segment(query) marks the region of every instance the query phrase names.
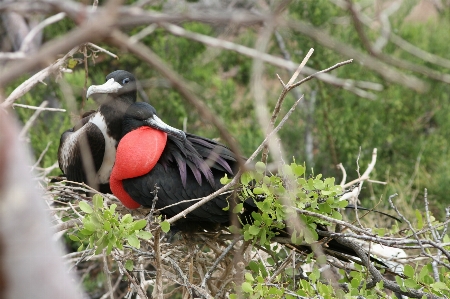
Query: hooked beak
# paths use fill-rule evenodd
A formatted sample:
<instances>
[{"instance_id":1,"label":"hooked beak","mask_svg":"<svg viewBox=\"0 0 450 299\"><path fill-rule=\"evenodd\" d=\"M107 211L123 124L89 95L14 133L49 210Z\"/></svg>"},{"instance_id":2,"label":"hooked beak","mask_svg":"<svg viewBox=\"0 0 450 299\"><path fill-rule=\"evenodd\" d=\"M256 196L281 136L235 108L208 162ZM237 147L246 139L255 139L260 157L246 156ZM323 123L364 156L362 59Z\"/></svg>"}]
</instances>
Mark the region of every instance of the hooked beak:
<instances>
[{"instance_id":1,"label":"hooked beak","mask_svg":"<svg viewBox=\"0 0 450 299\"><path fill-rule=\"evenodd\" d=\"M155 115L152 116L152 117L145 120L144 123L149 126L153 128L164 132L168 134L183 140L187 139L186 138L186 134L181 130L172 127L163 122L160 118Z\"/></svg>"},{"instance_id":2,"label":"hooked beak","mask_svg":"<svg viewBox=\"0 0 450 299\"><path fill-rule=\"evenodd\" d=\"M117 82L112 78L102 85L92 85L88 88L86 98L89 98L91 95L96 94L102 94L117 93L122 86L121 84Z\"/></svg>"}]
</instances>

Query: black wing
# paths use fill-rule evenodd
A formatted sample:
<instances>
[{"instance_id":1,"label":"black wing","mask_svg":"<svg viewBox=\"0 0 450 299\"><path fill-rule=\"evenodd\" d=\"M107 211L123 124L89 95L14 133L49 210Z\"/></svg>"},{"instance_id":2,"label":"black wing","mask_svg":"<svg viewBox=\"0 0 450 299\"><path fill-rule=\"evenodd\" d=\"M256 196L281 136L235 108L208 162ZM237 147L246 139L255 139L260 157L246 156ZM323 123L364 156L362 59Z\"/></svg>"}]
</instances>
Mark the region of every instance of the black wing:
<instances>
[{"instance_id":1,"label":"black wing","mask_svg":"<svg viewBox=\"0 0 450 299\"><path fill-rule=\"evenodd\" d=\"M222 187L220 179L226 175L233 176L237 168L237 164L233 154L227 147L213 141L187 133L187 140L181 140L169 135L166 147L160 159L154 168L147 175L123 181L124 190L137 202L146 206L151 206L153 201L155 186L159 187L157 196L156 209L163 209L162 213L168 216L174 216L197 202L189 200L207 196ZM228 211L222 210L229 205L225 196L221 196L214 199L185 216L188 219L216 223L225 223L229 221Z\"/></svg>"},{"instance_id":2,"label":"black wing","mask_svg":"<svg viewBox=\"0 0 450 299\"><path fill-rule=\"evenodd\" d=\"M79 182L86 182L86 176L81 155L81 143L84 139L87 142L93 159L95 171L97 172L101 167L105 150L105 141L102 133L98 127L95 124L88 122L89 115L88 117L82 119L80 124L71 129L64 132L61 137L58 152L58 162L60 168L66 176L68 180Z\"/></svg>"}]
</instances>

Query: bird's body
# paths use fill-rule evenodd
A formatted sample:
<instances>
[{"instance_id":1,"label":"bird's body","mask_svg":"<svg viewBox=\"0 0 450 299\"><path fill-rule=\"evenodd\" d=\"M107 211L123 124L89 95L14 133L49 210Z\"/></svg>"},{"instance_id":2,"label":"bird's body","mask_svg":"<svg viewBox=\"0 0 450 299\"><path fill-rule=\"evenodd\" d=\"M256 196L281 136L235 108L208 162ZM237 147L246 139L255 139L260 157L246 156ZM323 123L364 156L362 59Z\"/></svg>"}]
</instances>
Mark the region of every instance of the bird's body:
<instances>
[{"instance_id":1,"label":"bird's body","mask_svg":"<svg viewBox=\"0 0 450 299\"><path fill-rule=\"evenodd\" d=\"M141 122L145 119L156 117L153 107L145 103L134 103L125 116L125 123L131 125L124 125L125 130L124 135L118 146L116 161L111 178L111 188L114 194L129 208L135 208L141 205L151 206L156 194L155 208L162 209L162 213L170 217L175 215L195 203L194 199L199 199L208 195L219 189L222 185L219 180L226 175L233 176L237 171L237 163L233 153L225 146L206 138L187 133L183 136L166 134L159 130L146 126ZM229 205L224 195L220 196L186 215L186 220L223 224L229 221L229 213L223 209ZM141 114L138 120L135 116L137 111Z\"/></svg>"}]
</instances>

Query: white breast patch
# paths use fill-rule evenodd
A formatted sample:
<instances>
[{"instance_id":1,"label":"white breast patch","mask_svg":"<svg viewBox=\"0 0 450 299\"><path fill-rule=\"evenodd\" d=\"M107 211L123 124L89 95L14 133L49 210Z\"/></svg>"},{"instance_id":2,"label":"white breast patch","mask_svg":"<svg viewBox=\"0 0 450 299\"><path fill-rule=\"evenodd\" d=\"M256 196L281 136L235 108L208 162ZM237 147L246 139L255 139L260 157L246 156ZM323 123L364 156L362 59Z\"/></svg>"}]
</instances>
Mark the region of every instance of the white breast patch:
<instances>
[{"instance_id":1,"label":"white breast patch","mask_svg":"<svg viewBox=\"0 0 450 299\"><path fill-rule=\"evenodd\" d=\"M107 128L106 123L104 118L101 114L97 112L94 117L92 117L88 122L95 124L101 131L105 140L105 151L102 164L100 168L97 173L98 182L102 184L110 183L109 182L110 175L115 162L116 152L116 141L111 137L107 134Z\"/></svg>"}]
</instances>

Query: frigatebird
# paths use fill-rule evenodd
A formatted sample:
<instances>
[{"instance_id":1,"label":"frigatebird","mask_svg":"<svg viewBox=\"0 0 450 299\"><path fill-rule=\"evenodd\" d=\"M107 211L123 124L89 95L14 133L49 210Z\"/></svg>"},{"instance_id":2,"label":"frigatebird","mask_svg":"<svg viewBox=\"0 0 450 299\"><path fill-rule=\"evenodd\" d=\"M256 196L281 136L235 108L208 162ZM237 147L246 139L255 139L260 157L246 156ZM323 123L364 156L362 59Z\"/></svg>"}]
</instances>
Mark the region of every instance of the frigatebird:
<instances>
[{"instance_id":1,"label":"frigatebird","mask_svg":"<svg viewBox=\"0 0 450 299\"><path fill-rule=\"evenodd\" d=\"M110 179L111 191L129 208L136 208L142 205L150 207L157 194L156 209L164 209L163 214L170 216L177 214L196 202L190 200L204 197L219 189L222 185L219 180L226 175L232 176L237 172L238 166L235 156L228 147L209 139L187 133L181 133L172 128L161 131L162 123L156 115L155 109L147 103L139 102L131 105L125 114L123 124L124 136L120 141L117 151L116 161ZM220 196L186 215L186 219L197 222L227 224L230 215L224 209L228 204L225 196Z\"/></svg>"},{"instance_id":2,"label":"frigatebird","mask_svg":"<svg viewBox=\"0 0 450 299\"><path fill-rule=\"evenodd\" d=\"M102 85L93 85L88 88L86 98L96 95L95 100L100 104L97 110L85 113L82 118L73 128L66 131L62 134L58 151L58 158L59 166L69 181L83 182L106 193L110 193L109 182L110 175L116 158L116 149L123 132L122 124L124 114L131 105L136 102L136 79L131 73L121 70L117 70L106 76L106 82ZM164 131L167 127L160 127L155 123L153 125Z\"/></svg>"}]
</instances>

